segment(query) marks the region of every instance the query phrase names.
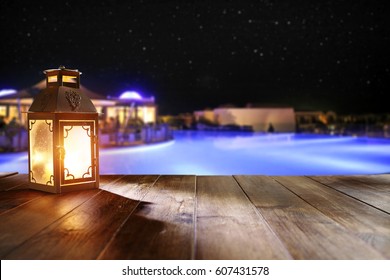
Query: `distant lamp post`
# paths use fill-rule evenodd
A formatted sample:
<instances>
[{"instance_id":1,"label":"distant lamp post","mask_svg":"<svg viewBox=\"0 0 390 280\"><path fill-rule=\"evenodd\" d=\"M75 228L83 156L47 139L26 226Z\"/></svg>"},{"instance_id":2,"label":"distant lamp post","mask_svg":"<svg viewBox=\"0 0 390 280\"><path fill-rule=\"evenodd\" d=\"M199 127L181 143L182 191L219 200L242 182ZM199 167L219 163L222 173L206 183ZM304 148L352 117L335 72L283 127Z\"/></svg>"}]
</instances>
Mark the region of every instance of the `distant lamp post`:
<instances>
[{"instance_id":1,"label":"distant lamp post","mask_svg":"<svg viewBox=\"0 0 390 280\"><path fill-rule=\"evenodd\" d=\"M28 112L29 158L29 178L31 188L54 193L59 193L78 190L97 188L99 184L98 115L95 107L91 101L80 89L80 77L81 73L77 70L71 70L61 66L59 69L54 69L43 71L46 75L46 88L36 96Z\"/></svg>"}]
</instances>

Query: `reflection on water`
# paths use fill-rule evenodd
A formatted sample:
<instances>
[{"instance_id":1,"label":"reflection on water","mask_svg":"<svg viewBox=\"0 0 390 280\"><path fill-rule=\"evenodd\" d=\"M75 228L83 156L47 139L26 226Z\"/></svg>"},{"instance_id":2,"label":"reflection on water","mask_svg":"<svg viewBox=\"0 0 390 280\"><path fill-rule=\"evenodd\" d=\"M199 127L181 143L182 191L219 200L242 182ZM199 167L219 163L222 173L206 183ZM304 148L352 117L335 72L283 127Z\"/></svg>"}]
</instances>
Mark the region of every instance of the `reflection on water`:
<instances>
[{"instance_id":1,"label":"reflection on water","mask_svg":"<svg viewBox=\"0 0 390 280\"><path fill-rule=\"evenodd\" d=\"M137 147L106 149L100 151L100 174L185 174L208 175L225 175L238 174L249 175L253 174L266 175L312 175L371 174L386 173L390 172L390 140L384 139L292 134L261 134L253 133L177 131L174 136L175 140L166 143ZM9 171L18 171L22 173L27 173L27 157L25 153L0 155L0 172Z\"/></svg>"}]
</instances>

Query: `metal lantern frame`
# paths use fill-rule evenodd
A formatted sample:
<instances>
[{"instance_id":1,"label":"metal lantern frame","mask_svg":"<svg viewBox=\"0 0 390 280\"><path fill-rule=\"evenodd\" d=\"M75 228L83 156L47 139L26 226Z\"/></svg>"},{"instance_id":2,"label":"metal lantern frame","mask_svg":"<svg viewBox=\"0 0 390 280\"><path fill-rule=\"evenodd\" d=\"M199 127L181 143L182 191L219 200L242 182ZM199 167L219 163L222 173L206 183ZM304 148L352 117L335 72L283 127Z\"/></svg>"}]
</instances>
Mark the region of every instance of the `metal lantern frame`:
<instances>
[{"instance_id":1,"label":"metal lantern frame","mask_svg":"<svg viewBox=\"0 0 390 280\"><path fill-rule=\"evenodd\" d=\"M99 184L98 114L90 99L79 90L80 83L79 79L81 72L60 67L59 69L45 70L47 85L46 89L36 96L27 114L29 142L29 178L30 188L53 193L60 193L79 190L98 188Z\"/></svg>"}]
</instances>

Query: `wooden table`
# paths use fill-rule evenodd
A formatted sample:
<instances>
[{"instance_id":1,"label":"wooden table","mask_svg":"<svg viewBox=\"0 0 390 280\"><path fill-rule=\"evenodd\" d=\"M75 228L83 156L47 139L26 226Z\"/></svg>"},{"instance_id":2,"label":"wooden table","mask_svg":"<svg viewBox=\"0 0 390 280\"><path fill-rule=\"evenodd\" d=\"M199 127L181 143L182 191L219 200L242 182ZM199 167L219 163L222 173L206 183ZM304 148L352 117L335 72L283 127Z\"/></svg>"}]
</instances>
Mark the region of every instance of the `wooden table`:
<instances>
[{"instance_id":1,"label":"wooden table","mask_svg":"<svg viewBox=\"0 0 390 280\"><path fill-rule=\"evenodd\" d=\"M136 175L102 175L100 189L54 195L28 189L27 174L0 174L0 259L228 259L390 259L390 175L289 177L249 176Z\"/></svg>"}]
</instances>

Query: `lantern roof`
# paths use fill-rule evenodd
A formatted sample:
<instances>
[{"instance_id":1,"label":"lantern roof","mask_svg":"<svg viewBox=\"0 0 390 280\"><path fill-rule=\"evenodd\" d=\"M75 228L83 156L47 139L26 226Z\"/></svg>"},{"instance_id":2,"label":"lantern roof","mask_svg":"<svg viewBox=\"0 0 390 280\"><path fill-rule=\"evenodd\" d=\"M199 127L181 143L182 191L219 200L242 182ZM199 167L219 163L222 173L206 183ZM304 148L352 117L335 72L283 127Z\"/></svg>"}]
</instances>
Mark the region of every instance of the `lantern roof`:
<instances>
[{"instance_id":1,"label":"lantern roof","mask_svg":"<svg viewBox=\"0 0 390 280\"><path fill-rule=\"evenodd\" d=\"M57 69L49 69L44 71L46 78L46 88L37 94L29 110L31 112L64 112L87 113L97 113L96 109L89 97L80 90L80 77L81 73L76 69L67 69L63 66L61 66Z\"/></svg>"},{"instance_id":2,"label":"lantern roof","mask_svg":"<svg viewBox=\"0 0 390 280\"><path fill-rule=\"evenodd\" d=\"M83 74L77 69L68 69L64 67L66 66L61 66L57 69L47 69L42 72L45 74L49 74L58 73L59 71L66 72L66 71L68 72L72 72L76 73L77 71L78 75L79 75Z\"/></svg>"}]
</instances>

